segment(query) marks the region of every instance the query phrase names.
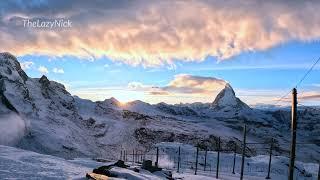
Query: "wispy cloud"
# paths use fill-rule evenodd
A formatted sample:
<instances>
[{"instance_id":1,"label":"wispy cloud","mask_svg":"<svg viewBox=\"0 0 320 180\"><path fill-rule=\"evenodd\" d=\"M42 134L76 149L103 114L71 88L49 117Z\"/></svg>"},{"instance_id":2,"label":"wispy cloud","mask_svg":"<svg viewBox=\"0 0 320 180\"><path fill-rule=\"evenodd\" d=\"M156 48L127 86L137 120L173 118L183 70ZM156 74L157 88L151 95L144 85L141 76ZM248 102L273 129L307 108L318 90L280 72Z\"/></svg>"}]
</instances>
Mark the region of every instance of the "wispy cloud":
<instances>
[{"instance_id":1,"label":"wispy cloud","mask_svg":"<svg viewBox=\"0 0 320 180\"><path fill-rule=\"evenodd\" d=\"M301 92L303 93L299 95L298 93L298 100L303 101L320 101L320 92L318 91L308 91L306 92Z\"/></svg>"},{"instance_id":2,"label":"wispy cloud","mask_svg":"<svg viewBox=\"0 0 320 180\"><path fill-rule=\"evenodd\" d=\"M292 41L311 41L320 39L320 14L316 13L320 7L320 1L287 1L283 0L275 1L263 1L258 0L242 1L235 0L225 1L214 0L208 1L204 0L194 1L144 1L140 0L132 1L99 1L89 2L84 0L62 2L58 1L38 1L40 3L24 2L24 4L6 1L1 3L0 19L0 41L5 43L0 43L0 49L20 55L31 54L41 54L58 56L71 55L93 59L97 57L106 56L111 59L133 65L155 66L168 65L173 68L176 61L202 61L208 56L215 56L221 59L227 59L243 52L264 50L277 45ZM49 19L60 18L70 19L73 23L72 28L58 30L25 28L22 23L24 19Z\"/></svg>"},{"instance_id":3,"label":"wispy cloud","mask_svg":"<svg viewBox=\"0 0 320 180\"><path fill-rule=\"evenodd\" d=\"M61 68L53 68L52 72L56 73L57 74L64 74L64 70Z\"/></svg>"},{"instance_id":4,"label":"wispy cloud","mask_svg":"<svg viewBox=\"0 0 320 180\"><path fill-rule=\"evenodd\" d=\"M44 66L39 66L38 71L43 74L48 74L49 73L48 69Z\"/></svg>"},{"instance_id":5,"label":"wispy cloud","mask_svg":"<svg viewBox=\"0 0 320 180\"><path fill-rule=\"evenodd\" d=\"M24 61L26 62L21 62L20 64L22 69L25 70L29 69L35 64L31 61Z\"/></svg>"}]
</instances>

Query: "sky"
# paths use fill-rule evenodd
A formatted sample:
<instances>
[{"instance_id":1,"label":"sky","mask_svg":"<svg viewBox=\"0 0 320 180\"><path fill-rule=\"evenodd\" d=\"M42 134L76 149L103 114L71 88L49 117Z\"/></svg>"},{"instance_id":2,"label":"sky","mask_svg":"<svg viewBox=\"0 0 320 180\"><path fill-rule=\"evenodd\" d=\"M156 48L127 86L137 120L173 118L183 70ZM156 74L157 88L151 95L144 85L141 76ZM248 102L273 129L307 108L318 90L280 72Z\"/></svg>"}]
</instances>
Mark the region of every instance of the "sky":
<instances>
[{"instance_id":1,"label":"sky","mask_svg":"<svg viewBox=\"0 0 320 180\"><path fill-rule=\"evenodd\" d=\"M316 12L320 7L320 1L260 1L256 0L240 1L233 0L225 1L212 0L186 1L181 0L171 1L122 0L118 1L81 1L54 1L38 0L26 1L0 1L0 50L9 52L17 56L23 68L30 77L40 77L45 74L49 79L62 83L71 94L94 101L114 97L122 102L140 100L151 103L165 102L170 104L200 102L212 102L217 94L229 83L234 89L237 96L245 102L251 105L277 104L284 105L290 104L290 94L278 102L279 98L286 94L294 87L320 56L320 14ZM320 65L318 64L297 88L300 105L320 105ZM52 25L59 21L64 22L64 27Z\"/></svg>"}]
</instances>

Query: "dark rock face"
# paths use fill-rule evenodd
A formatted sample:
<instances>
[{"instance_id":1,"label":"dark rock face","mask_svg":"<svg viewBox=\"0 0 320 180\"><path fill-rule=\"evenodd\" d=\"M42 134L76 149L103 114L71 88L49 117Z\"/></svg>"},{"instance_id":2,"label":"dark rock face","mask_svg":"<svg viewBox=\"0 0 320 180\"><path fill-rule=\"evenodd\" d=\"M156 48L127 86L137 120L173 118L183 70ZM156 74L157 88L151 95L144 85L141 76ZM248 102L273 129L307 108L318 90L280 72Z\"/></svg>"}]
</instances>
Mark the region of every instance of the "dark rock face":
<instances>
[{"instance_id":1,"label":"dark rock face","mask_svg":"<svg viewBox=\"0 0 320 180\"><path fill-rule=\"evenodd\" d=\"M122 115L124 119L129 119L131 118L135 120L143 120L145 121L153 119L150 116L142 114L139 113L126 110L123 110L123 114Z\"/></svg>"},{"instance_id":2,"label":"dark rock face","mask_svg":"<svg viewBox=\"0 0 320 180\"><path fill-rule=\"evenodd\" d=\"M161 168L156 167L158 166L154 166L153 167L152 162L151 160L145 160L142 165L142 169L148 170L148 171L152 173L157 171L161 171L163 169Z\"/></svg>"},{"instance_id":3,"label":"dark rock face","mask_svg":"<svg viewBox=\"0 0 320 180\"><path fill-rule=\"evenodd\" d=\"M144 145L147 149L151 148L153 144L156 144L162 142L177 142L186 144L190 144L199 147L200 149L207 150L211 150L216 151L218 146L218 137L213 135L205 136L207 137L193 135L191 134L186 134L178 133L176 134L172 132L157 130L153 130L145 128L140 128L136 130L134 135L140 144ZM237 139L221 139L221 142L220 146L223 150L228 151L232 151L236 148L237 152L241 154L241 141ZM256 150L248 148L246 150L247 155L251 156L256 154Z\"/></svg>"},{"instance_id":4,"label":"dark rock face","mask_svg":"<svg viewBox=\"0 0 320 180\"><path fill-rule=\"evenodd\" d=\"M41 86L48 87L49 87L50 83L50 82L46 76L44 74L39 80L39 82L43 85Z\"/></svg>"}]
</instances>

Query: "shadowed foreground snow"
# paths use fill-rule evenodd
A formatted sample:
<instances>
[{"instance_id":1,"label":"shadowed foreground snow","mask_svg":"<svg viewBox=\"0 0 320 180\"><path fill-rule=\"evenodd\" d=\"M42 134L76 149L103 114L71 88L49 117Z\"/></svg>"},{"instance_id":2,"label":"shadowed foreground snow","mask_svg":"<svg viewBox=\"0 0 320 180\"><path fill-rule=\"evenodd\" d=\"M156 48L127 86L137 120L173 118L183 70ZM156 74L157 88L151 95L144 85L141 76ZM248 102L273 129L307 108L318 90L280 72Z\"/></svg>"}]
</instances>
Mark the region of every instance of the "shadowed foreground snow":
<instances>
[{"instance_id":1,"label":"shadowed foreground snow","mask_svg":"<svg viewBox=\"0 0 320 180\"><path fill-rule=\"evenodd\" d=\"M0 145L0 179L85 179L85 174L88 172L92 172L92 169L103 165L108 165L108 163L97 162L93 160L84 158L71 160L66 160L55 156L45 155L12 147ZM139 173L131 170L117 167L111 169L112 173L117 175L120 178L110 178L113 179L128 179L139 180L148 179L152 180L161 179L166 179L161 172L156 172L153 174L145 170L140 170ZM181 174L173 172L173 176L175 179L194 180L200 180L213 179L215 173L211 172L208 174L193 175L193 172L185 172ZM227 180L240 179L238 174L233 175L226 173L221 173L220 177ZM259 177L254 174L250 175L246 175L245 179L265 179L265 177ZM277 175L273 174L272 179L282 179L286 176ZM316 173L317 165L312 168L315 174ZM314 176L308 179L316 179L316 177ZM259 162L259 159L254 159L258 162Z\"/></svg>"}]
</instances>

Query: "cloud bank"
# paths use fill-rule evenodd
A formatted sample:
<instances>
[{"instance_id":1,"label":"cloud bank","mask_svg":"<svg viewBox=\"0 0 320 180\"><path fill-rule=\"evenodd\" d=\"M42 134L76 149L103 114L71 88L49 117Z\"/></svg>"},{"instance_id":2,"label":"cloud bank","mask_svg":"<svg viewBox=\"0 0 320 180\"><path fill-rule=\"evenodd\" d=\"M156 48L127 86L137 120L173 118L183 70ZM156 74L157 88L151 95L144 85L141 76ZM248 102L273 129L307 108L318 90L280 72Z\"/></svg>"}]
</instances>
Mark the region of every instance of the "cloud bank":
<instances>
[{"instance_id":1,"label":"cloud bank","mask_svg":"<svg viewBox=\"0 0 320 180\"><path fill-rule=\"evenodd\" d=\"M227 59L243 52L264 50L291 41L309 41L320 40L320 15L317 11L320 7L320 1L311 0L299 1L272 0L268 1L253 0L243 1L234 0L226 1L213 0L185 1L146 1L140 0L128 1L124 0L116 1L92 1L78 0L64 1L58 0L56 1L23 1L6 1L0 2L0 42L0 49L12 52L19 55L36 54L52 55L56 56L71 55L83 58L92 58L105 56L117 61L133 65L153 66L172 65L176 60L185 61L202 61L208 56L214 56L222 60ZM61 18L72 20L72 28L49 29L45 28L28 28L23 26L23 20L50 20Z\"/></svg>"},{"instance_id":2,"label":"cloud bank","mask_svg":"<svg viewBox=\"0 0 320 180\"><path fill-rule=\"evenodd\" d=\"M177 74L173 80L169 82L166 86L158 87L159 86L146 85L139 82L132 82L128 84L128 89L136 91L141 91L150 95L157 96L173 96L177 97L189 95L188 96L206 97L210 99L214 99L214 98L225 86L227 82L221 79L218 79L213 77L209 77L197 76L186 74Z\"/></svg>"}]
</instances>

